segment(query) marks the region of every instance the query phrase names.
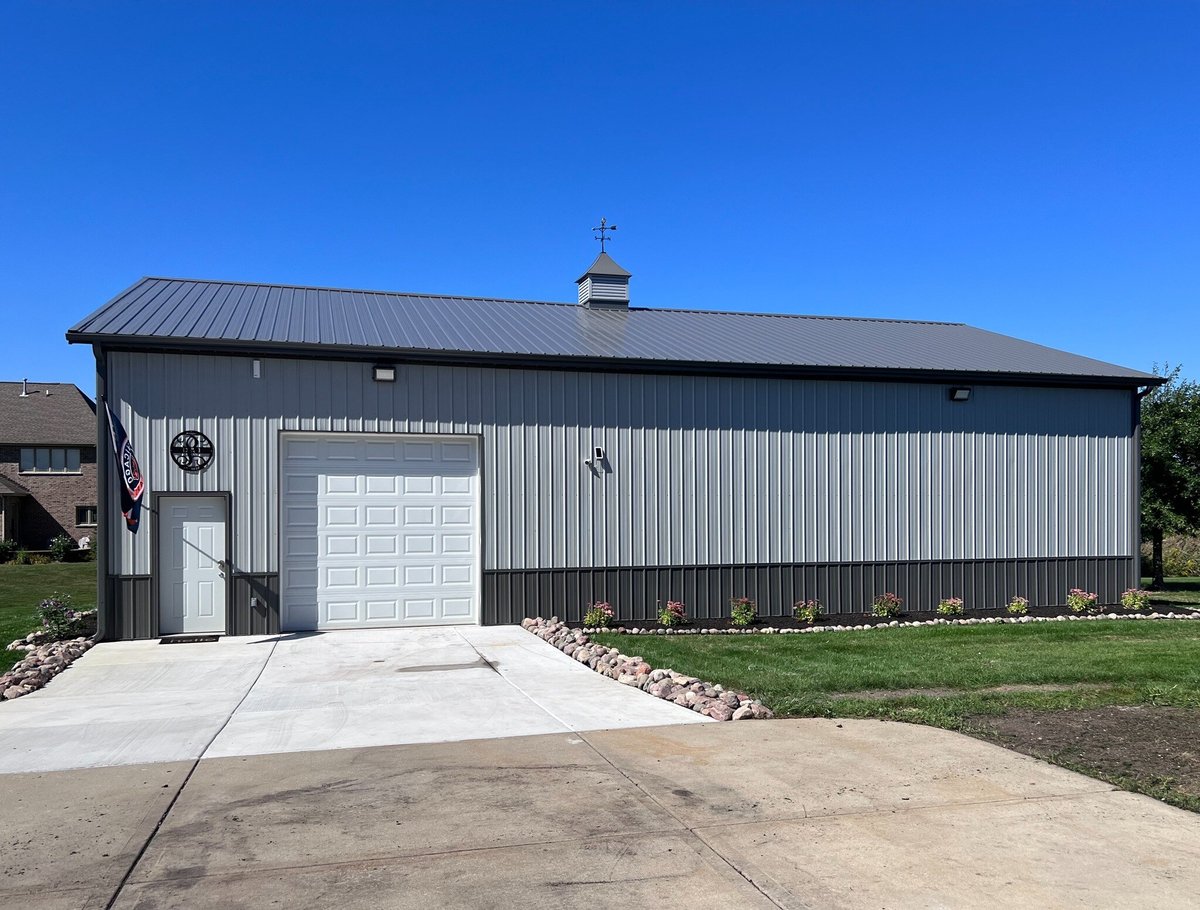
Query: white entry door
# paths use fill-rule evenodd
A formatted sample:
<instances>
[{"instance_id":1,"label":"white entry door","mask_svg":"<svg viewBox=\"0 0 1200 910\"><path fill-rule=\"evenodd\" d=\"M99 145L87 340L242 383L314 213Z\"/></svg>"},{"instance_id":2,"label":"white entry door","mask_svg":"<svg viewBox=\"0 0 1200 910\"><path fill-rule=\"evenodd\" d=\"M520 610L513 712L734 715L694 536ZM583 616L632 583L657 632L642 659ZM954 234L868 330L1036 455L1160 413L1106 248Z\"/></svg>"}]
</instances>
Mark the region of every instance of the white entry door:
<instances>
[{"instance_id":1,"label":"white entry door","mask_svg":"<svg viewBox=\"0 0 1200 910\"><path fill-rule=\"evenodd\" d=\"M159 605L160 635L224 632L226 621L226 500L222 497L192 496L164 496L159 498Z\"/></svg>"},{"instance_id":2,"label":"white entry door","mask_svg":"<svg viewBox=\"0 0 1200 910\"><path fill-rule=\"evenodd\" d=\"M282 625L288 631L478 623L480 539L478 457L476 440L469 437L324 434L285 434L281 441L281 527L280 538Z\"/></svg>"}]
</instances>

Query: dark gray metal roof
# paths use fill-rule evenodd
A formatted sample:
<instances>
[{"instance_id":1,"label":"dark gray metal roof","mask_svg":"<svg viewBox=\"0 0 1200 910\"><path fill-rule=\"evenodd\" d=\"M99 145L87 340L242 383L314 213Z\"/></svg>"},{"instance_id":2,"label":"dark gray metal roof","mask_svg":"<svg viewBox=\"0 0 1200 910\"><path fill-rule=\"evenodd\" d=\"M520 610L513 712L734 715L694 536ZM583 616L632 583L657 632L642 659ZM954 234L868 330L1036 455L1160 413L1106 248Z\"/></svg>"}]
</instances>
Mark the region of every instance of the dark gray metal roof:
<instances>
[{"instance_id":1,"label":"dark gray metal roof","mask_svg":"<svg viewBox=\"0 0 1200 910\"><path fill-rule=\"evenodd\" d=\"M590 275L598 275L624 277L631 277L631 273L618 264L605 252L601 252L589 268L577 279L577 283Z\"/></svg>"},{"instance_id":2,"label":"dark gray metal roof","mask_svg":"<svg viewBox=\"0 0 1200 910\"><path fill-rule=\"evenodd\" d=\"M1010 379L1063 377L1079 381L1124 385L1154 383L1155 376L957 323L642 308L592 309L574 304L148 277L130 287L68 331L67 340L129 347L235 349L275 352L302 351L460 361L581 363L637 369L852 374L877 372Z\"/></svg>"},{"instance_id":3,"label":"dark gray metal roof","mask_svg":"<svg viewBox=\"0 0 1200 910\"><path fill-rule=\"evenodd\" d=\"M97 443L94 404L77 386L69 383L42 383L29 381L26 387L20 382L0 382L0 445L52 445L93 446ZM22 397L23 388L27 388L28 396Z\"/></svg>"}]
</instances>

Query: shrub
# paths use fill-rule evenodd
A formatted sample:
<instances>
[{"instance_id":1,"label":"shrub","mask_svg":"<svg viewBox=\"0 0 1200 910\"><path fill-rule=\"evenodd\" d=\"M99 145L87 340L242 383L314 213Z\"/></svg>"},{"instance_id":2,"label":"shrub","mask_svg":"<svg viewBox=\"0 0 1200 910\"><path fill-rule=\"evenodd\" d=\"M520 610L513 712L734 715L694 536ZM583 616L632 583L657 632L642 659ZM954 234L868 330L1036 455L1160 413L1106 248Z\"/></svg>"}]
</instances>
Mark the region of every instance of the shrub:
<instances>
[{"instance_id":1,"label":"shrub","mask_svg":"<svg viewBox=\"0 0 1200 910\"><path fill-rule=\"evenodd\" d=\"M1127 610L1144 610L1150 606L1150 592L1139 588L1130 588L1123 592L1120 599L1121 606Z\"/></svg>"},{"instance_id":2,"label":"shrub","mask_svg":"<svg viewBox=\"0 0 1200 910\"><path fill-rule=\"evenodd\" d=\"M1072 588L1067 597L1067 605L1072 612L1081 613L1095 607L1099 599L1097 593L1087 592L1079 588Z\"/></svg>"},{"instance_id":3,"label":"shrub","mask_svg":"<svg viewBox=\"0 0 1200 910\"><path fill-rule=\"evenodd\" d=\"M822 616L822 606L819 600L805 600L796 602L793 607L794 615L797 620L809 623L814 623Z\"/></svg>"},{"instance_id":4,"label":"shrub","mask_svg":"<svg viewBox=\"0 0 1200 910\"><path fill-rule=\"evenodd\" d=\"M1200 537L1170 536L1163 540L1163 572L1166 577L1193 577L1200 576ZM1152 546L1148 543L1142 546L1143 568L1148 571L1151 565Z\"/></svg>"},{"instance_id":5,"label":"shrub","mask_svg":"<svg viewBox=\"0 0 1200 910\"><path fill-rule=\"evenodd\" d=\"M54 561L61 562L65 561L70 553L76 549L76 545L74 539L66 535L58 535L50 541L49 551L51 556Z\"/></svg>"},{"instance_id":6,"label":"shrub","mask_svg":"<svg viewBox=\"0 0 1200 910\"><path fill-rule=\"evenodd\" d=\"M614 615L613 607L607 602L593 602L585 614L584 619L584 624L589 627L606 627L612 622Z\"/></svg>"},{"instance_id":7,"label":"shrub","mask_svg":"<svg viewBox=\"0 0 1200 910\"><path fill-rule=\"evenodd\" d=\"M936 610L940 615L961 616L964 612L964 601L960 598L956 597L942 598L938 604Z\"/></svg>"},{"instance_id":8,"label":"shrub","mask_svg":"<svg viewBox=\"0 0 1200 910\"><path fill-rule=\"evenodd\" d=\"M665 626L670 626L681 625L687 622L685 605L681 602L675 601L668 601L666 605L659 610L659 623Z\"/></svg>"},{"instance_id":9,"label":"shrub","mask_svg":"<svg viewBox=\"0 0 1200 910\"><path fill-rule=\"evenodd\" d=\"M1020 596L1014 596L1007 606L1007 613L1014 615L1024 615L1028 613L1029 602L1027 598Z\"/></svg>"},{"instance_id":10,"label":"shrub","mask_svg":"<svg viewBox=\"0 0 1200 910\"><path fill-rule=\"evenodd\" d=\"M10 539L0 539L0 563L5 563L11 561L16 555L18 547L15 541Z\"/></svg>"},{"instance_id":11,"label":"shrub","mask_svg":"<svg viewBox=\"0 0 1200 910\"><path fill-rule=\"evenodd\" d=\"M757 614L755 601L745 597L739 597L731 599L731 624L740 627L748 626L754 622Z\"/></svg>"},{"instance_id":12,"label":"shrub","mask_svg":"<svg viewBox=\"0 0 1200 910\"><path fill-rule=\"evenodd\" d=\"M18 548L14 561L18 565L28 565L33 564L31 554L24 548Z\"/></svg>"},{"instance_id":13,"label":"shrub","mask_svg":"<svg viewBox=\"0 0 1200 910\"><path fill-rule=\"evenodd\" d=\"M88 634L88 625L86 611L77 611L72 607L70 595L56 593L40 602L38 609L42 625L50 637L55 640L73 638Z\"/></svg>"},{"instance_id":14,"label":"shrub","mask_svg":"<svg viewBox=\"0 0 1200 910\"><path fill-rule=\"evenodd\" d=\"M873 615L881 617L893 617L900 614L903 602L899 596L891 592L886 593L876 596L873 601L871 611Z\"/></svg>"}]
</instances>

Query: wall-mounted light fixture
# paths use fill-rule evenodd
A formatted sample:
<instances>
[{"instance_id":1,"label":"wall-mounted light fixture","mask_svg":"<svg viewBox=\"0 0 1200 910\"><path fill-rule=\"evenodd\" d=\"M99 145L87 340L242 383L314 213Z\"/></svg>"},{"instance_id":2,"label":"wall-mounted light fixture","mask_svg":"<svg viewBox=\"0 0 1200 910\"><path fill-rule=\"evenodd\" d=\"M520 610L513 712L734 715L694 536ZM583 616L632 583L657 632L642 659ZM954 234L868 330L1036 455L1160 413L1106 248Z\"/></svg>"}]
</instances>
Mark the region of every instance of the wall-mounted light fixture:
<instances>
[{"instance_id":1,"label":"wall-mounted light fixture","mask_svg":"<svg viewBox=\"0 0 1200 910\"><path fill-rule=\"evenodd\" d=\"M396 371L394 367L388 366L375 366L373 369L373 377L376 382L394 382L396 377Z\"/></svg>"},{"instance_id":2,"label":"wall-mounted light fixture","mask_svg":"<svg viewBox=\"0 0 1200 910\"><path fill-rule=\"evenodd\" d=\"M949 391L950 400L957 402L965 402L970 400L972 390L968 387L952 387Z\"/></svg>"},{"instance_id":3,"label":"wall-mounted light fixture","mask_svg":"<svg viewBox=\"0 0 1200 910\"><path fill-rule=\"evenodd\" d=\"M255 358L252 362L252 377L255 379L261 379L261 360Z\"/></svg>"}]
</instances>

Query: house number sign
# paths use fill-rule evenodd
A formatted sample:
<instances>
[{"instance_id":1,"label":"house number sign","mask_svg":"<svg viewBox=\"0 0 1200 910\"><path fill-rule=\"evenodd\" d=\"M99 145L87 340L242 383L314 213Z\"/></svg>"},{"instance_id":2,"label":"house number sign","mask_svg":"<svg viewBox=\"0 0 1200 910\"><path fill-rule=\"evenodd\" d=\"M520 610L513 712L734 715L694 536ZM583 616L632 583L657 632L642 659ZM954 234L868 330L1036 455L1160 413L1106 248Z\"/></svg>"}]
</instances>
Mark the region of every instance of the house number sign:
<instances>
[{"instance_id":1,"label":"house number sign","mask_svg":"<svg viewBox=\"0 0 1200 910\"><path fill-rule=\"evenodd\" d=\"M177 434L172 440L169 450L172 458L178 467L187 472L196 473L204 471L212 461L214 451L212 443L207 436L198 431L187 430Z\"/></svg>"}]
</instances>

